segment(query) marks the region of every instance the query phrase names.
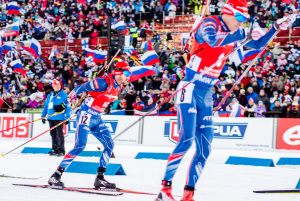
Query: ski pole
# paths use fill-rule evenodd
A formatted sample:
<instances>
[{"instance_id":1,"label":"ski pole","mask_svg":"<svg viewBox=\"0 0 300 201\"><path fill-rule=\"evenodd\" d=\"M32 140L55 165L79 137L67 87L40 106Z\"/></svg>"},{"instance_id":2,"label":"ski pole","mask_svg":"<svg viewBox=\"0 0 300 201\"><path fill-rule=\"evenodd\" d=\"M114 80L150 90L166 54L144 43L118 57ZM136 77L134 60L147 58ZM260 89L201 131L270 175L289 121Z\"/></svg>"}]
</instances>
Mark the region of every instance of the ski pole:
<instances>
[{"instance_id":1,"label":"ski pole","mask_svg":"<svg viewBox=\"0 0 300 201\"><path fill-rule=\"evenodd\" d=\"M56 128L64 123L68 121L74 117L76 116L76 114L71 117L63 121L47 130L35 137L29 140L15 148L8 152L4 154L1 154L2 158L3 157L17 149L32 141L48 132Z\"/></svg>"},{"instance_id":2,"label":"ski pole","mask_svg":"<svg viewBox=\"0 0 300 201\"><path fill-rule=\"evenodd\" d=\"M217 107L214 108L214 112L216 112L223 104L227 99L234 89L241 81L251 68L259 57L260 57L265 49L271 42L276 36L279 33L280 29L279 27L276 32L274 34L269 40L266 45L265 45L261 51L252 61L241 76L240 77L234 84L231 88L229 92L230 93L227 93L223 100L219 103Z\"/></svg>"},{"instance_id":3,"label":"ski pole","mask_svg":"<svg viewBox=\"0 0 300 201\"><path fill-rule=\"evenodd\" d=\"M160 107L172 98L179 92L184 89L190 84L196 81L196 79L204 75L209 71L219 62L226 58L232 54L237 50L244 46L245 44L251 40L252 39L249 39L240 44L239 46L226 55L225 54L224 58L218 60L208 68L202 72L195 78L194 78L181 88L174 92L171 96L167 97L164 101L159 104L144 115L139 118L139 119L135 121L118 134L114 136L111 140L104 144L103 147L106 147L109 142L113 141L124 133L137 123L153 112L155 110Z\"/></svg>"}]
</instances>

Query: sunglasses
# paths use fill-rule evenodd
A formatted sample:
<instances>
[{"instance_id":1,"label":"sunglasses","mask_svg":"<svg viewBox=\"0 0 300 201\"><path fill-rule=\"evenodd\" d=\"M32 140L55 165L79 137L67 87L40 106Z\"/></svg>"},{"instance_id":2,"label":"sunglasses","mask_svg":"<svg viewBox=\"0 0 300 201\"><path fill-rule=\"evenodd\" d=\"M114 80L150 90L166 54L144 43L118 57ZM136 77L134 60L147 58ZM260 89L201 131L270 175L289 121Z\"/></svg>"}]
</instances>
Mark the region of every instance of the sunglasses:
<instances>
[{"instance_id":1,"label":"sunglasses","mask_svg":"<svg viewBox=\"0 0 300 201\"><path fill-rule=\"evenodd\" d=\"M127 77L131 76L132 74L132 72L127 71L123 71L123 74Z\"/></svg>"},{"instance_id":2,"label":"sunglasses","mask_svg":"<svg viewBox=\"0 0 300 201\"><path fill-rule=\"evenodd\" d=\"M238 11L234 13L234 15L237 21L240 22L244 22L248 20L249 18L242 13Z\"/></svg>"}]
</instances>

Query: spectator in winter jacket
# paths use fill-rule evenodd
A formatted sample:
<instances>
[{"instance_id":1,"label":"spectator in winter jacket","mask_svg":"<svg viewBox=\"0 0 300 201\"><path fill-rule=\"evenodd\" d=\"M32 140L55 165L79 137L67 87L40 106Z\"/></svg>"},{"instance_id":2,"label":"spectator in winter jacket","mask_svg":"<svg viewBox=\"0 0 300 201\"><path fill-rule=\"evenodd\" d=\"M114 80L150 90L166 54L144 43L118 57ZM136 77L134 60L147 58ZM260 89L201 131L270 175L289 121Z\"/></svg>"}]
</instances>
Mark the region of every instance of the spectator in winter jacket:
<instances>
[{"instance_id":1,"label":"spectator in winter jacket","mask_svg":"<svg viewBox=\"0 0 300 201\"><path fill-rule=\"evenodd\" d=\"M143 110L144 106L144 103L142 102L140 97L138 96L137 95L136 100L132 105L132 107L136 110Z\"/></svg>"},{"instance_id":2,"label":"spectator in winter jacket","mask_svg":"<svg viewBox=\"0 0 300 201\"><path fill-rule=\"evenodd\" d=\"M262 118L266 116L265 115L264 113L266 112L266 109L263 103L263 101L259 101L258 104L258 106L256 107L254 111L256 115L256 117Z\"/></svg>"},{"instance_id":3,"label":"spectator in winter jacket","mask_svg":"<svg viewBox=\"0 0 300 201\"><path fill-rule=\"evenodd\" d=\"M160 105L159 111L161 111L161 112L169 110L169 108L172 106L167 102L165 103L161 106ZM160 97L158 103L158 104L162 103L165 99L165 97Z\"/></svg>"},{"instance_id":4,"label":"spectator in winter jacket","mask_svg":"<svg viewBox=\"0 0 300 201\"><path fill-rule=\"evenodd\" d=\"M247 104L247 97L245 93L245 89L240 89L240 93L237 97L237 99L241 105L245 107Z\"/></svg>"},{"instance_id":5,"label":"spectator in winter jacket","mask_svg":"<svg viewBox=\"0 0 300 201\"><path fill-rule=\"evenodd\" d=\"M261 89L259 93L259 95L255 101L256 105L257 103L258 105L259 101L262 101L266 109L268 109L270 105L270 103L269 99L265 93L264 89Z\"/></svg>"},{"instance_id":6,"label":"spectator in winter jacket","mask_svg":"<svg viewBox=\"0 0 300 201\"><path fill-rule=\"evenodd\" d=\"M270 110L271 110L275 107L276 101L279 101L280 105L282 105L282 97L284 96L279 97L278 93L279 92L275 91L274 90L273 95L270 99Z\"/></svg>"},{"instance_id":7,"label":"spectator in winter jacket","mask_svg":"<svg viewBox=\"0 0 300 201\"><path fill-rule=\"evenodd\" d=\"M254 92L252 87L249 87L248 89L247 100L249 103L249 99L252 98L254 102L258 96L257 93Z\"/></svg>"},{"instance_id":8,"label":"spectator in winter jacket","mask_svg":"<svg viewBox=\"0 0 300 201\"><path fill-rule=\"evenodd\" d=\"M251 97L248 101L248 103L245 108L245 111L250 112L248 115L248 117L254 117L254 113L253 113L256 107L256 106L253 99Z\"/></svg>"},{"instance_id":9,"label":"spectator in winter jacket","mask_svg":"<svg viewBox=\"0 0 300 201\"><path fill-rule=\"evenodd\" d=\"M279 105L281 105L279 100L275 100L274 106L271 111L275 113L273 113L272 112L271 117L276 118L281 118L283 116L282 113L282 107Z\"/></svg>"},{"instance_id":10,"label":"spectator in winter jacket","mask_svg":"<svg viewBox=\"0 0 300 201\"><path fill-rule=\"evenodd\" d=\"M144 106L143 110L148 110L146 111L152 110L155 106L157 104L153 103L153 102L152 98L150 98L145 106Z\"/></svg>"}]
</instances>

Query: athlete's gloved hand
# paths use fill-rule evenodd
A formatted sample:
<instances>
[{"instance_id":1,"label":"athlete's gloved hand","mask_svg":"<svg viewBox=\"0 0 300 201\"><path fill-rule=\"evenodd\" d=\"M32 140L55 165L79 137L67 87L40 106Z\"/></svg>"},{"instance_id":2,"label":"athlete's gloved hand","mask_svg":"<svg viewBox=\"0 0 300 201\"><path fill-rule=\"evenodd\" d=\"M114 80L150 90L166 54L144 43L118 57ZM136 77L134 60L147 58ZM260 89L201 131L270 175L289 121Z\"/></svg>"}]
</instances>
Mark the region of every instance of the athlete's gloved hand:
<instances>
[{"instance_id":1,"label":"athlete's gloved hand","mask_svg":"<svg viewBox=\"0 0 300 201\"><path fill-rule=\"evenodd\" d=\"M42 119L42 123L45 124L46 123L46 119Z\"/></svg>"},{"instance_id":2,"label":"athlete's gloved hand","mask_svg":"<svg viewBox=\"0 0 300 201\"><path fill-rule=\"evenodd\" d=\"M65 110L66 107L65 107L63 103L59 104L61 105L54 105L54 111L57 112L63 112L61 111Z\"/></svg>"},{"instance_id":3,"label":"athlete's gloved hand","mask_svg":"<svg viewBox=\"0 0 300 201\"><path fill-rule=\"evenodd\" d=\"M265 35L265 31L260 28L261 27L257 27L253 29L251 33L251 38L254 40L258 40L263 36Z\"/></svg>"},{"instance_id":4,"label":"athlete's gloved hand","mask_svg":"<svg viewBox=\"0 0 300 201\"><path fill-rule=\"evenodd\" d=\"M286 30L293 24L296 19L296 15L294 14L289 15L288 17L284 17L277 20L273 25L273 26L276 31L279 27L282 30Z\"/></svg>"}]
</instances>

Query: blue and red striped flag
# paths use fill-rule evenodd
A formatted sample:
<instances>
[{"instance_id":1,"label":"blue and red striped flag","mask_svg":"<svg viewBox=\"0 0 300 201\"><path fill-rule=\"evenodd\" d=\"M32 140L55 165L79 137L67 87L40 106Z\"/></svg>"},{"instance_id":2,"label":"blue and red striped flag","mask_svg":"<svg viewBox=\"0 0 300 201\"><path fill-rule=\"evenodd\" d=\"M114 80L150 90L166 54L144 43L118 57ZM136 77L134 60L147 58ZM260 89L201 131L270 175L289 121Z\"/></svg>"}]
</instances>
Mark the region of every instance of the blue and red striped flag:
<instances>
[{"instance_id":1,"label":"blue and red striped flag","mask_svg":"<svg viewBox=\"0 0 300 201\"><path fill-rule=\"evenodd\" d=\"M37 59L42 52L41 51L41 46L40 44L36 39L32 38L31 41L27 42L28 41L24 42L21 42L21 48L27 51L36 59Z\"/></svg>"},{"instance_id":2,"label":"blue and red striped flag","mask_svg":"<svg viewBox=\"0 0 300 201\"><path fill-rule=\"evenodd\" d=\"M93 59L95 63L103 63L105 60L107 55L107 51L102 51L94 50L87 48L85 48L86 53L87 57L91 56Z\"/></svg>"},{"instance_id":3,"label":"blue and red striped flag","mask_svg":"<svg viewBox=\"0 0 300 201\"><path fill-rule=\"evenodd\" d=\"M143 61L144 65L150 66L151 65L155 65L156 63L160 63L160 61L155 51L153 50L151 51L145 52L141 57L140 59Z\"/></svg>"},{"instance_id":4,"label":"blue and red striped flag","mask_svg":"<svg viewBox=\"0 0 300 201\"><path fill-rule=\"evenodd\" d=\"M133 67L131 68L132 74L130 77L129 82L132 82L137 80L142 77L156 75L156 72L153 66L139 66L137 67Z\"/></svg>"},{"instance_id":5,"label":"blue and red striped flag","mask_svg":"<svg viewBox=\"0 0 300 201\"><path fill-rule=\"evenodd\" d=\"M53 45L51 52L49 56L49 61L53 56L57 56L55 57L58 58L61 56L59 51L57 47L57 45Z\"/></svg>"},{"instance_id":6,"label":"blue and red striped flag","mask_svg":"<svg viewBox=\"0 0 300 201\"><path fill-rule=\"evenodd\" d=\"M3 37L18 36L19 34L19 21L17 21L11 24L7 24L4 31L3 36Z\"/></svg>"},{"instance_id":7,"label":"blue and red striped flag","mask_svg":"<svg viewBox=\"0 0 300 201\"><path fill-rule=\"evenodd\" d=\"M146 50L150 50L148 51L153 50L152 43L152 41L150 40L148 41L146 41L142 43L141 47Z\"/></svg>"},{"instance_id":8,"label":"blue and red striped flag","mask_svg":"<svg viewBox=\"0 0 300 201\"><path fill-rule=\"evenodd\" d=\"M7 4L7 14L10 15L15 15L13 14L17 15L21 15L19 11L19 8L17 2L15 1L16 2L11 2Z\"/></svg>"}]
</instances>

